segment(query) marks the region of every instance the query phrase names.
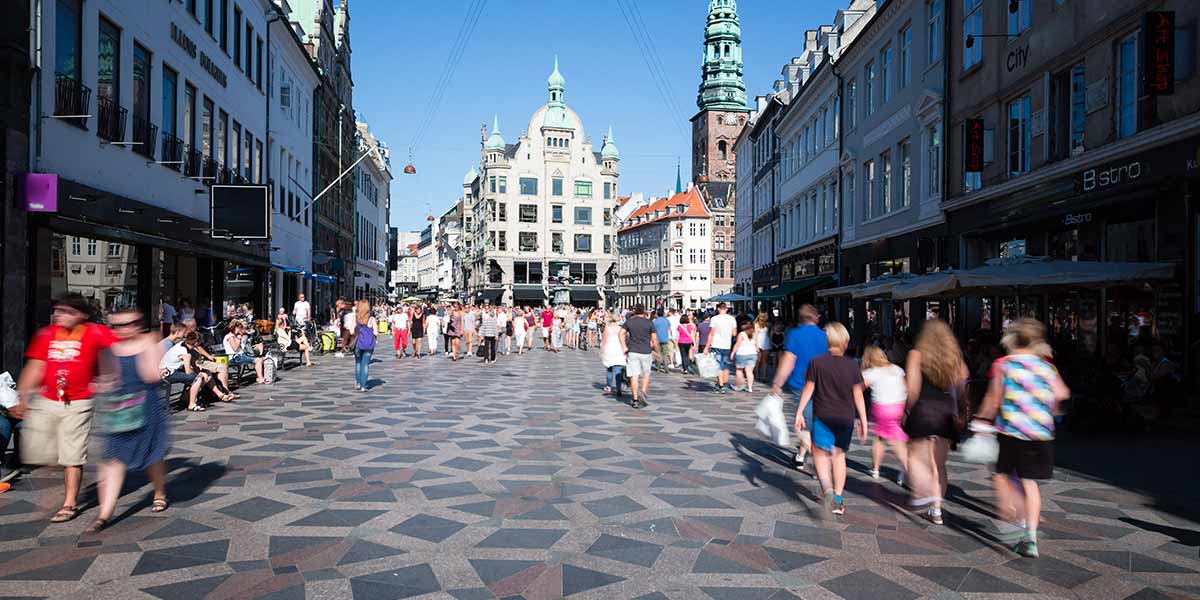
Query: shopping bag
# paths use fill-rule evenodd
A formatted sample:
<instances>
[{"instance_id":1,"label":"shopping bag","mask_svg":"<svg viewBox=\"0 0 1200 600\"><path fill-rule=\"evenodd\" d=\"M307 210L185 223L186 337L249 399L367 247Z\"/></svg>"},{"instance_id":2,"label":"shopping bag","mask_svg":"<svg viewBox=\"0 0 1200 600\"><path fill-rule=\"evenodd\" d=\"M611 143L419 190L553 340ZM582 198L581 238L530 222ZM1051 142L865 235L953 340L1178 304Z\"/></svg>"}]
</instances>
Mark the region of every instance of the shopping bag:
<instances>
[{"instance_id":1,"label":"shopping bag","mask_svg":"<svg viewBox=\"0 0 1200 600\"><path fill-rule=\"evenodd\" d=\"M995 463L998 457L998 443L996 439L996 429L991 425L974 420L969 426L972 435L960 445L959 449L965 461L980 464L988 464Z\"/></svg>"},{"instance_id":2,"label":"shopping bag","mask_svg":"<svg viewBox=\"0 0 1200 600\"><path fill-rule=\"evenodd\" d=\"M700 376L707 379L712 379L717 377L721 369L717 359L712 353L706 353L698 356L696 361Z\"/></svg>"},{"instance_id":3,"label":"shopping bag","mask_svg":"<svg viewBox=\"0 0 1200 600\"><path fill-rule=\"evenodd\" d=\"M9 409L18 405L19 399L15 389L15 384L9 372L0 373L0 408Z\"/></svg>"},{"instance_id":4,"label":"shopping bag","mask_svg":"<svg viewBox=\"0 0 1200 600\"><path fill-rule=\"evenodd\" d=\"M789 433L783 413L783 399L776 394L769 394L761 400L756 409L757 420L756 429L765 436L769 438L777 445L783 447L789 447Z\"/></svg>"}]
</instances>

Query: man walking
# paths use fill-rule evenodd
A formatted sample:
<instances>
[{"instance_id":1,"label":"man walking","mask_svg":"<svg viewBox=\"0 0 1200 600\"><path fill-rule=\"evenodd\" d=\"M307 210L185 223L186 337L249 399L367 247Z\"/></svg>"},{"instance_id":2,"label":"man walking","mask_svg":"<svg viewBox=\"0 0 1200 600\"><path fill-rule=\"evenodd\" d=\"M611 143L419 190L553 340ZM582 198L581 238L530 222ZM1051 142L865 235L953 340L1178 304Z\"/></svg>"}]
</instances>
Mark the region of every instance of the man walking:
<instances>
[{"instance_id":1,"label":"man walking","mask_svg":"<svg viewBox=\"0 0 1200 600\"><path fill-rule=\"evenodd\" d=\"M622 325L626 332L626 345L628 349L626 370L631 379L632 408L642 408L646 406L652 361L653 348L657 347L658 341L654 325L645 316L645 308L639 304L633 308L633 315Z\"/></svg>"},{"instance_id":2,"label":"man walking","mask_svg":"<svg viewBox=\"0 0 1200 600\"><path fill-rule=\"evenodd\" d=\"M73 520L81 511L77 504L83 468L87 461L88 440L93 418L93 382L98 374L101 354L115 342L114 334L106 327L86 321L93 311L86 298L76 293L69 293L54 302L50 324L35 334L26 350L27 361L18 380L19 404L8 411L13 417L23 419L21 455L25 463L42 465L57 464L64 468L64 502L50 520L56 523Z\"/></svg>"},{"instance_id":3,"label":"man walking","mask_svg":"<svg viewBox=\"0 0 1200 600\"><path fill-rule=\"evenodd\" d=\"M716 358L720 369L717 376L717 384L714 391L723 395L726 391L730 361L730 353L738 326L735 318L728 314L728 306L722 301L716 306L718 314L709 321L709 332L705 342L704 353L712 352Z\"/></svg>"},{"instance_id":4,"label":"man walking","mask_svg":"<svg viewBox=\"0 0 1200 600\"><path fill-rule=\"evenodd\" d=\"M828 350L827 336L818 325L819 315L815 307L810 304L803 304L799 310L799 325L788 331L785 337L784 351L779 361L771 392L782 397L782 390L785 385L796 394L800 394L806 383L807 369L813 358L826 354ZM799 435L797 452L794 459L796 470L801 469L804 465L806 454L811 445L811 426L813 422L813 403L805 404L803 417L807 427Z\"/></svg>"},{"instance_id":5,"label":"man walking","mask_svg":"<svg viewBox=\"0 0 1200 600\"><path fill-rule=\"evenodd\" d=\"M657 342L656 348L658 356L658 370L662 373L668 373L672 360L671 335L671 328L669 319L665 315L663 309L659 308L657 311L657 315L653 322L654 329Z\"/></svg>"},{"instance_id":6,"label":"man walking","mask_svg":"<svg viewBox=\"0 0 1200 600\"><path fill-rule=\"evenodd\" d=\"M312 313L312 307L306 300L305 293L300 293L297 300L294 304L292 313L294 326L305 332L307 324L311 319Z\"/></svg>"}]
</instances>

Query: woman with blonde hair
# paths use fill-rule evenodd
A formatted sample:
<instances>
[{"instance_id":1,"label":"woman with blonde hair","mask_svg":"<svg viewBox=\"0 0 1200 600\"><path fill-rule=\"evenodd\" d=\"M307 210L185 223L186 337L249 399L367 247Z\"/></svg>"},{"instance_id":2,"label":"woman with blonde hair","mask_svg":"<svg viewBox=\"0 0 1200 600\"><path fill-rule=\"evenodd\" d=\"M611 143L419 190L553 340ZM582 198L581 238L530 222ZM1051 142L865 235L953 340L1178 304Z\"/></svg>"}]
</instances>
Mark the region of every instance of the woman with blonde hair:
<instances>
[{"instance_id":1,"label":"woman with blonde hair","mask_svg":"<svg viewBox=\"0 0 1200 600\"><path fill-rule=\"evenodd\" d=\"M770 326L768 312L759 312L756 319L753 324L753 339L755 348L757 349L756 366L753 372L753 376L760 380L766 380L768 368L767 362L768 352L771 346L770 339Z\"/></svg>"},{"instance_id":2,"label":"woman with blonde hair","mask_svg":"<svg viewBox=\"0 0 1200 600\"><path fill-rule=\"evenodd\" d=\"M951 443L957 441L958 435L956 394L965 394L963 387L968 375L959 345L950 328L944 321L934 319L925 322L918 337L915 349L909 352L906 371L907 389L907 416L904 422L904 431L908 436L908 480L914 497L911 503L917 507L928 507L925 517L934 524L943 524L942 501L947 487L946 459Z\"/></svg>"},{"instance_id":3,"label":"woman with blonde hair","mask_svg":"<svg viewBox=\"0 0 1200 600\"><path fill-rule=\"evenodd\" d=\"M1055 367L1045 359L1052 352L1044 339L1044 326L1033 318L1020 318L1007 327L1001 341L1009 354L995 361L992 368L992 379L976 419L986 421L995 420L999 450L994 481L999 512L1007 523L1001 534L1019 534L1024 528L1024 539L1015 545L1015 552L1027 557L1038 558L1037 532L1040 516L1041 498L1037 480L1049 480L1053 473L1055 420L1059 403L1071 394Z\"/></svg>"},{"instance_id":4,"label":"woman with blonde hair","mask_svg":"<svg viewBox=\"0 0 1200 600\"><path fill-rule=\"evenodd\" d=\"M901 469L897 477L897 483L903 486L904 474L907 470L907 449L905 443L909 440L901 427L907 395L904 370L891 362L879 346L871 344L864 351L861 362L865 387L871 390L871 420L874 424L875 439L872 443L872 465L870 473L873 479L880 478L880 467L886 448L890 447L900 463Z\"/></svg>"},{"instance_id":5,"label":"woman with blonde hair","mask_svg":"<svg viewBox=\"0 0 1200 600\"><path fill-rule=\"evenodd\" d=\"M367 391L369 366L376 343L376 333L377 324L371 310L370 304L365 298L357 301L355 308L354 350L356 381L355 391L362 392Z\"/></svg>"},{"instance_id":6,"label":"woman with blonde hair","mask_svg":"<svg viewBox=\"0 0 1200 600\"><path fill-rule=\"evenodd\" d=\"M863 378L858 363L844 355L849 343L849 333L843 325L832 321L824 328L828 346L828 353L817 356L810 361L805 372L805 382L796 415L795 426L797 433L803 432L807 425L811 425L812 449L815 469L822 488L825 505L834 515L845 514L843 494L847 471L845 454L848 450L856 425L862 443L867 439L867 423L863 391ZM812 424L806 423L804 410L811 400L812 406Z\"/></svg>"}]
</instances>

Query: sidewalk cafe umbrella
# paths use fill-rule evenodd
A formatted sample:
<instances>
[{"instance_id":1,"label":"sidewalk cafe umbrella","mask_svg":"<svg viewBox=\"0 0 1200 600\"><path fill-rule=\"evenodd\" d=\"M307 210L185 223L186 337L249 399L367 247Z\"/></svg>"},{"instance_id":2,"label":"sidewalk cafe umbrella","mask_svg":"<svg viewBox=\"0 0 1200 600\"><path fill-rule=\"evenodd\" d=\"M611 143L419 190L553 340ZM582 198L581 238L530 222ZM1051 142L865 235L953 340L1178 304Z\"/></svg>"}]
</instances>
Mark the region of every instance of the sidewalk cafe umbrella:
<instances>
[{"instance_id":1,"label":"sidewalk cafe umbrella","mask_svg":"<svg viewBox=\"0 0 1200 600\"><path fill-rule=\"evenodd\" d=\"M917 274L903 272L883 275L866 283L861 287L851 291L851 296L855 299L865 299L885 297L890 296L893 288L908 281L919 278Z\"/></svg>"},{"instance_id":2,"label":"sidewalk cafe umbrella","mask_svg":"<svg viewBox=\"0 0 1200 600\"><path fill-rule=\"evenodd\" d=\"M947 270L927 274L894 286L891 290L892 300L905 300L917 298L927 298L954 295L959 285L958 275L962 271L954 270Z\"/></svg>"},{"instance_id":3,"label":"sidewalk cafe umbrella","mask_svg":"<svg viewBox=\"0 0 1200 600\"><path fill-rule=\"evenodd\" d=\"M1174 277L1175 265L1168 263L1106 262L1057 260L1045 257L1025 256L1025 257L989 259L984 266L966 270L937 272L915 278L893 287L891 291L893 300L929 297L956 297L971 294L1000 294L1043 291L1067 288L1099 288L1157 280L1168 280Z\"/></svg>"},{"instance_id":4,"label":"sidewalk cafe umbrella","mask_svg":"<svg viewBox=\"0 0 1200 600\"><path fill-rule=\"evenodd\" d=\"M708 299L709 302L743 302L752 300L752 298L736 293L726 293Z\"/></svg>"}]
</instances>

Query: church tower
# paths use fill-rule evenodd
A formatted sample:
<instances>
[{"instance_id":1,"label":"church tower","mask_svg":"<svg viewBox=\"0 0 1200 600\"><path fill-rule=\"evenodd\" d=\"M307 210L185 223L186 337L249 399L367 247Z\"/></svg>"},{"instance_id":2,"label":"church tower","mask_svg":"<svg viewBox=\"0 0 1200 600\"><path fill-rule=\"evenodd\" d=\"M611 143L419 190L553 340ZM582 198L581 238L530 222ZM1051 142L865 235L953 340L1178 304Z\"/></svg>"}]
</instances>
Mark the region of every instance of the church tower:
<instances>
[{"instance_id":1,"label":"church tower","mask_svg":"<svg viewBox=\"0 0 1200 600\"><path fill-rule=\"evenodd\" d=\"M747 96L742 78L743 66L740 42L740 26L735 0L710 0L704 35L704 46L702 60L702 77L697 98L698 112L692 119L692 179L710 210L712 236L712 296L732 291L734 283L736 161L732 147L748 121L750 110L746 105Z\"/></svg>"}]
</instances>

